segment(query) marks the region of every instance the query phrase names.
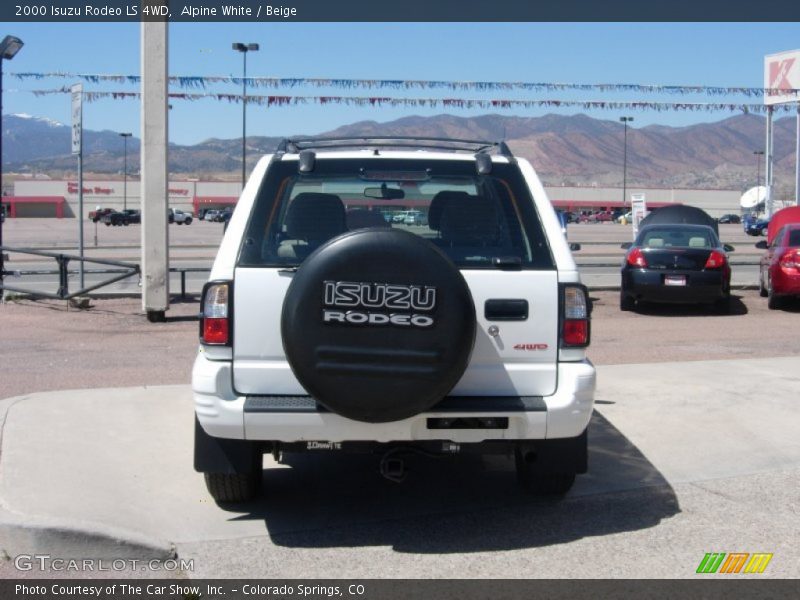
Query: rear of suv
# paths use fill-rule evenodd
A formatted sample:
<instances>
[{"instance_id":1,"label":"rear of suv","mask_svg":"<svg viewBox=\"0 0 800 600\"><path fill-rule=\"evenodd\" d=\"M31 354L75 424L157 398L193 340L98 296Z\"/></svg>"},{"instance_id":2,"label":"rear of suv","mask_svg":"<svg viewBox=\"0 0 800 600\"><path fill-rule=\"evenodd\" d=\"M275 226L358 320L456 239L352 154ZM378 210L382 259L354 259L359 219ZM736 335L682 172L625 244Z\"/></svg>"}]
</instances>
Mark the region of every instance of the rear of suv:
<instances>
[{"instance_id":1,"label":"rear of suv","mask_svg":"<svg viewBox=\"0 0 800 600\"><path fill-rule=\"evenodd\" d=\"M380 457L380 473L391 479L402 480L404 452L447 454L466 452L497 453L513 456L519 481L534 492L564 494L587 467L587 429L593 406L595 370L585 353L590 339L589 300L554 211L535 172L525 160L515 158L504 143L419 138L285 139L275 154L262 157L248 181L224 237L201 300L200 347L191 378L196 412L194 468L204 474L209 492L220 503L253 498L261 484L264 453L367 451ZM412 228L384 217L399 210L424 215Z\"/></svg>"}]
</instances>

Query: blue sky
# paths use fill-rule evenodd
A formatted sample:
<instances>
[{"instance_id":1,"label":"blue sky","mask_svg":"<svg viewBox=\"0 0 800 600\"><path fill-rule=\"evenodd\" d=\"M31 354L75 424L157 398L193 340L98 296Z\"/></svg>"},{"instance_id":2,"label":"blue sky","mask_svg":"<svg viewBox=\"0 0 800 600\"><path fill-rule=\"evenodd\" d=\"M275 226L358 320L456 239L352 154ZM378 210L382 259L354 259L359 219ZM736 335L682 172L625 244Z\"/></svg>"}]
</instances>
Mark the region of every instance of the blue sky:
<instances>
[{"instance_id":1,"label":"blue sky","mask_svg":"<svg viewBox=\"0 0 800 600\"><path fill-rule=\"evenodd\" d=\"M422 79L594 83L690 84L761 87L764 55L800 47L800 24L652 24L422 23L305 24L301 23L179 23L170 25L170 71L172 75L241 75L242 57L230 49L233 41L260 43L261 51L248 55L248 76L390 79ZM4 113L23 113L69 122L69 95L36 97L24 90L56 88L75 81L56 79L18 81L8 73L62 71L90 73L139 74L139 25L124 23L100 24L5 24L1 33L19 36L26 45L12 61L4 61ZM248 135L314 134L360 120L387 121L412 114L433 115L445 110L421 108L378 108L306 105L276 108L248 106ZM333 89L304 87L263 93L298 95L386 96L544 99L759 102L755 99L598 92L466 92ZM170 116L170 140L179 144L195 143L211 137L232 138L241 135L241 105L209 100L190 102L175 99ZM84 105L84 127L139 133L139 103L134 100L104 100ZM656 123L677 126L726 118L730 113L693 113L625 111L635 117L634 127ZM551 112L574 115L582 109L534 109L495 110L503 115L538 116ZM112 83L84 84L87 90L132 91L136 88ZM621 112L596 110L590 116L617 120ZM451 110L452 114L463 116L486 114L487 110ZM239 93L239 87L219 85L209 91Z\"/></svg>"}]
</instances>

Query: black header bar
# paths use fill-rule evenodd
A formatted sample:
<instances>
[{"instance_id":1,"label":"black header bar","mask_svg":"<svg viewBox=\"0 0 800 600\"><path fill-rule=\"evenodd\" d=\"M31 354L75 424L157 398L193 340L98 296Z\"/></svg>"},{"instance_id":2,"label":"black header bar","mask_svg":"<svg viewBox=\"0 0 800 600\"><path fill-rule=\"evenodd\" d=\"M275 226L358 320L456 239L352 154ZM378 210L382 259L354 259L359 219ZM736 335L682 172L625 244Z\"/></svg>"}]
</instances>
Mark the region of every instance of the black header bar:
<instances>
[{"instance_id":1,"label":"black header bar","mask_svg":"<svg viewBox=\"0 0 800 600\"><path fill-rule=\"evenodd\" d=\"M796 0L677 0L660 1L648 0L463 0L288 0L271 2L259 0L9 0L0 3L0 21L10 24L17 22L130 22L167 19L171 22L498 22L800 22L800 3Z\"/></svg>"}]
</instances>

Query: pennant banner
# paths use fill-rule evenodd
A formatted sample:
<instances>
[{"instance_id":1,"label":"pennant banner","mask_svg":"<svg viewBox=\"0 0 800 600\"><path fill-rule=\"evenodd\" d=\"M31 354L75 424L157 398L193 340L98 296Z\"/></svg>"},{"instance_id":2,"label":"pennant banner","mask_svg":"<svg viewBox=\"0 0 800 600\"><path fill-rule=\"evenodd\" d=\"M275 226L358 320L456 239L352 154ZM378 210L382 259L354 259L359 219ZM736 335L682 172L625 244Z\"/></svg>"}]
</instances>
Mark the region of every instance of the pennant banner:
<instances>
[{"instance_id":1,"label":"pennant banner","mask_svg":"<svg viewBox=\"0 0 800 600\"><path fill-rule=\"evenodd\" d=\"M330 78L296 78L246 77L247 85L254 88L293 88L306 86L351 89L355 88L376 89L413 90L417 89L486 92L490 91L513 90L532 92L572 91L627 92L674 94L704 94L710 96L741 95L747 97L763 97L765 93L776 92L787 94L800 92L796 89L785 89L777 90L749 87L702 86L692 85L654 85L615 83L585 84L567 83L463 81L421 80L338 79ZM88 83L111 82L121 84L140 84L140 77L136 75L90 74L63 72L34 73L23 72L9 74L20 80L30 79L39 80L47 78L80 79ZM170 83L183 89L205 89L212 84L229 84L242 85L244 79L231 76L171 76Z\"/></svg>"},{"instance_id":2,"label":"pennant banner","mask_svg":"<svg viewBox=\"0 0 800 600\"><path fill-rule=\"evenodd\" d=\"M269 107L315 104L337 104L350 106L454 108L465 109L501 109L546 107L551 108L570 108L618 110L693 111L763 113L769 108L762 104L625 101L583 101L550 99L530 100L442 98L418 98L325 96L246 95L247 104ZM242 94L187 93L170 93L169 98L191 101L210 99L241 104ZM83 96L88 103L103 99L135 99L140 97L139 92L84 91ZM57 89L41 90L30 90L35 96L70 93L70 88L65 86ZM785 111L790 109L790 105L783 105L772 109Z\"/></svg>"}]
</instances>

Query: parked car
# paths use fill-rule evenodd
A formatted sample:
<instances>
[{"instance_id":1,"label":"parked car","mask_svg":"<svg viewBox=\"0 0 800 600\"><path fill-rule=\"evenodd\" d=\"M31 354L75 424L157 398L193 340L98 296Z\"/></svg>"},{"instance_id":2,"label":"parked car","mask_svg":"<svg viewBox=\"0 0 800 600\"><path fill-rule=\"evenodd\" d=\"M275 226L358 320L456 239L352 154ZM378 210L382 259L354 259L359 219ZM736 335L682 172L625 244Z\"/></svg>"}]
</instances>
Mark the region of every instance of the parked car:
<instances>
[{"instance_id":1,"label":"parked car","mask_svg":"<svg viewBox=\"0 0 800 600\"><path fill-rule=\"evenodd\" d=\"M741 224L741 217L736 214L725 214L718 219L718 223L723 224Z\"/></svg>"},{"instance_id":2,"label":"parked car","mask_svg":"<svg viewBox=\"0 0 800 600\"><path fill-rule=\"evenodd\" d=\"M610 222L614 220L614 215L612 211L599 211L581 216L581 222L589 222L593 223L606 222Z\"/></svg>"},{"instance_id":3,"label":"parked car","mask_svg":"<svg viewBox=\"0 0 800 600\"><path fill-rule=\"evenodd\" d=\"M193 219L191 214L180 210L174 210L170 208L168 211L168 223L174 223L178 225L187 225L191 224Z\"/></svg>"},{"instance_id":4,"label":"parked car","mask_svg":"<svg viewBox=\"0 0 800 600\"><path fill-rule=\"evenodd\" d=\"M759 286L760 296L768 298L768 308L774 310L782 307L786 298L800 296L800 223L792 223L784 226L777 232L769 246L766 240L758 241L756 248L768 250L760 259L759 280Z\"/></svg>"},{"instance_id":5,"label":"parked car","mask_svg":"<svg viewBox=\"0 0 800 600\"><path fill-rule=\"evenodd\" d=\"M758 218L747 214L741 221L746 234L753 236L766 236L769 225L769 220L764 218Z\"/></svg>"},{"instance_id":6,"label":"parked car","mask_svg":"<svg viewBox=\"0 0 800 600\"><path fill-rule=\"evenodd\" d=\"M590 300L556 220L536 217L553 210L537 175L524 158L514 158L504 144L476 142L474 156L460 152L471 142L438 140L435 152L414 138L402 138L402 147L418 147L418 151L397 151L398 138L364 140L365 147L382 149L369 155L346 140L337 148L329 140L286 140L279 145L280 160L263 156L238 202L242 217L232 221L201 296L200 345L192 376L195 417L194 468L203 473L208 491L217 503L251 499L270 477L263 477L263 453L360 451L380 455L379 473L396 482L405 476L404 452L433 456L465 452L513 455L519 482L534 493L564 495L587 466L587 430L594 403L595 369L584 353L589 343ZM360 195L379 205L374 186L397 188L416 177L425 182L417 199L428 204L429 229L380 227L348 229L345 202L332 189L346 189L348 200Z\"/></svg>"},{"instance_id":7,"label":"parked car","mask_svg":"<svg viewBox=\"0 0 800 600\"><path fill-rule=\"evenodd\" d=\"M615 219L617 223L632 223L633 218L632 213L632 211L626 211L628 212L622 214Z\"/></svg>"},{"instance_id":8,"label":"parked car","mask_svg":"<svg viewBox=\"0 0 800 600\"><path fill-rule=\"evenodd\" d=\"M404 221L403 221L405 225L428 226L428 220L427 215L420 211L409 211L406 215Z\"/></svg>"},{"instance_id":9,"label":"parked car","mask_svg":"<svg viewBox=\"0 0 800 600\"><path fill-rule=\"evenodd\" d=\"M638 301L689 303L714 303L719 312L726 313L730 310L730 289L731 271L727 253L734 250L732 246L722 244L713 229L706 225L670 224L656 224L643 227L634 242L621 245L627 250L621 269L620 310L625 311L635 310Z\"/></svg>"},{"instance_id":10,"label":"parked car","mask_svg":"<svg viewBox=\"0 0 800 600\"><path fill-rule=\"evenodd\" d=\"M133 209L127 209L122 211L112 211L107 213L102 216L101 221L107 226L127 226L131 224L137 224L141 222L141 215L139 210Z\"/></svg>"},{"instance_id":11,"label":"parked car","mask_svg":"<svg viewBox=\"0 0 800 600\"><path fill-rule=\"evenodd\" d=\"M217 221L220 213L220 211L216 209L206 210L203 220L209 222L213 222Z\"/></svg>"},{"instance_id":12,"label":"parked car","mask_svg":"<svg viewBox=\"0 0 800 600\"><path fill-rule=\"evenodd\" d=\"M110 213L115 212L115 210L110 208L99 208L88 213L88 219L95 223L101 221L103 216Z\"/></svg>"}]
</instances>

